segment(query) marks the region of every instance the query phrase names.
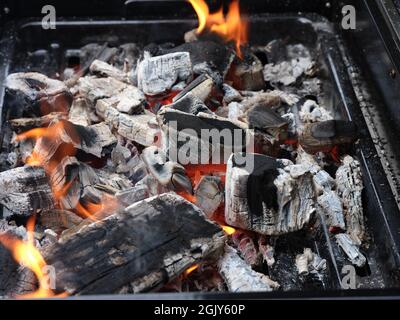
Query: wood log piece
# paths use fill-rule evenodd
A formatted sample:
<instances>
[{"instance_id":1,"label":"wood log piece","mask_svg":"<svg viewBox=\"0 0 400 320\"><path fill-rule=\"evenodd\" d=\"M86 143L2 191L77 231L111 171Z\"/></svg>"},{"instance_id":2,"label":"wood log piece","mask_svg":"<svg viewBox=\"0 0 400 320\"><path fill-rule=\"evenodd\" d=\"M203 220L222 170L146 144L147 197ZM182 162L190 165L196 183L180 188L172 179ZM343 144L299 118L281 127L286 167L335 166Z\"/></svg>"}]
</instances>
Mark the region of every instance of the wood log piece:
<instances>
[{"instance_id":1,"label":"wood log piece","mask_svg":"<svg viewBox=\"0 0 400 320\"><path fill-rule=\"evenodd\" d=\"M128 75L122 71L115 67L103 61L97 59L95 60L94 60L90 66L90 72L95 75L101 77L110 77L116 79L116 80L128 83Z\"/></svg>"},{"instance_id":2,"label":"wood log piece","mask_svg":"<svg viewBox=\"0 0 400 320\"><path fill-rule=\"evenodd\" d=\"M30 215L38 210L48 210L54 208L54 200L48 179L43 169L39 167L24 166L8 170L0 173L0 203L10 210L12 213L20 215Z\"/></svg>"},{"instance_id":3,"label":"wood log piece","mask_svg":"<svg viewBox=\"0 0 400 320\"><path fill-rule=\"evenodd\" d=\"M137 203L100 221L89 224L71 237L48 248L43 253L47 263L55 267L57 279L57 291L66 291L70 294L100 294L113 293L128 283L143 281L142 290L155 290L159 285L172 280L192 265L204 259L211 259L221 254L225 238L223 232L219 226L205 219L204 214L195 206L177 195L171 194L163 194ZM158 281L152 278L149 284L145 285L146 276L158 274Z\"/></svg>"},{"instance_id":4,"label":"wood log piece","mask_svg":"<svg viewBox=\"0 0 400 320\"><path fill-rule=\"evenodd\" d=\"M42 74L34 72L23 73L21 72L8 75L5 85L8 93L11 97L10 103L13 109L17 108L16 110L12 110L11 114L17 117L21 117L23 111L32 112L35 116L40 116L48 114L52 112L68 112L73 98L67 86L62 81L51 79Z\"/></svg>"},{"instance_id":5,"label":"wood log piece","mask_svg":"<svg viewBox=\"0 0 400 320\"><path fill-rule=\"evenodd\" d=\"M225 249L225 254L221 258L219 262L219 269L221 274L225 281L230 292L267 292L279 288L279 284L273 281L267 276L252 270L250 266L245 261L239 257L236 250L226 244Z\"/></svg>"},{"instance_id":6,"label":"wood log piece","mask_svg":"<svg viewBox=\"0 0 400 320\"><path fill-rule=\"evenodd\" d=\"M312 174L305 168L301 168L297 165L293 165L290 161L277 159L262 155L249 153L242 155L237 153L232 155L228 162L225 191L225 219L228 224L246 230L254 231L266 235L279 235L299 230L308 224L315 210L314 201L314 192L312 182Z\"/></svg>"},{"instance_id":7,"label":"wood log piece","mask_svg":"<svg viewBox=\"0 0 400 320\"><path fill-rule=\"evenodd\" d=\"M38 222L44 227L52 230L59 234L63 231L74 227L80 224L84 220L74 213L70 211L64 210L48 210L50 211L45 211L40 214L38 218Z\"/></svg>"},{"instance_id":8,"label":"wood log piece","mask_svg":"<svg viewBox=\"0 0 400 320\"><path fill-rule=\"evenodd\" d=\"M343 202L344 211L346 222L346 228L347 232L351 238L357 245L361 244L365 237L365 226L362 199L362 191L364 187L361 172L360 163L350 156L345 156L340 167L338 169L336 173L336 177L337 191Z\"/></svg>"},{"instance_id":9,"label":"wood log piece","mask_svg":"<svg viewBox=\"0 0 400 320\"><path fill-rule=\"evenodd\" d=\"M34 128L47 126L51 123L55 121L63 119L67 119L67 114L63 112L52 112L48 114L41 117L26 118L10 119L9 122L14 131L19 132L25 131Z\"/></svg>"},{"instance_id":10,"label":"wood log piece","mask_svg":"<svg viewBox=\"0 0 400 320\"><path fill-rule=\"evenodd\" d=\"M177 95L173 98L173 102L175 102L179 100L189 93L196 97L200 100L204 102L209 98L212 91L214 87L214 83L211 77L206 74L202 74L204 75L199 76L188 85Z\"/></svg>"},{"instance_id":11,"label":"wood log piece","mask_svg":"<svg viewBox=\"0 0 400 320\"><path fill-rule=\"evenodd\" d=\"M149 54L145 55L144 59L138 66L138 87L147 95L152 96L165 93L171 89L177 82L189 80L192 76L192 65L189 53L185 52L175 52L164 55L152 57Z\"/></svg>"}]
</instances>

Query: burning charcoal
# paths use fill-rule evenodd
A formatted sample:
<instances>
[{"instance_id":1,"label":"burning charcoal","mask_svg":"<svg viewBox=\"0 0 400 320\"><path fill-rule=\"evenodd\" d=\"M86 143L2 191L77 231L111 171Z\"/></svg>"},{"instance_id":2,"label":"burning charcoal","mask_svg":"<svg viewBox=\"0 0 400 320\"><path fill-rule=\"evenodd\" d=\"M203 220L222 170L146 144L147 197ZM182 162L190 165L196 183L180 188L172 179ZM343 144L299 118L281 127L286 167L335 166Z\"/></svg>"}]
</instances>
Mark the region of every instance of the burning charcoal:
<instances>
[{"instance_id":1,"label":"burning charcoal","mask_svg":"<svg viewBox=\"0 0 400 320\"><path fill-rule=\"evenodd\" d=\"M352 264L353 264L358 267L363 267L366 263L366 259L364 255L360 252L358 247L349 236L349 235L341 233L336 235L336 240L338 244L342 249Z\"/></svg>"},{"instance_id":2,"label":"burning charcoal","mask_svg":"<svg viewBox=\"0 0 400 320\"><path fill-rule=\"evenodd\" d=\"M145 96L139 89L131 85L126 84L113 78L104 78L84 77L78 81L80 94L88 100L91 104L97 108L97 104L102 103L103 107L108 106L113 107L119 111L129 114L140 114L144 109Z\"/></svg>"},{"instance_id":3,"label":"burning charcoal","mask_svg":"<svg viewBox=\"0 0 400 320\"><path fill-rule=\"evenodd\" d=\"M159 131L155 115L149 112L146 112L142 114L130 115L120 112L112 106L105 104L101 100L96 105L96 111L105 121L107 123L117 131L120 136L144 146L150 146L158 140Z\"/></svg>"},{"instance_id":4,"label":"burning charcoal","mask_svg":"<svg viewBox=\"0 0 400 320\"><path fill-rule=\"evenodd\" d=\"M212 78L217 85L222 85L224 79L235 57L235 52L231 50L226 46L223 43L211 41L195 41L183 44L169 51L172 52L188 52L193 66L193 72L198 75L207 74Z\"/></svg>"},{"instance_id":5,"label":"burning charcoal","mask_svg":"<svg viewBox=\"0 0 400 320\"><path fill-rule=\"evenodd\" d=\"M48 210L50 211L45 211L40 214L38 220L43 227L48 228L53 230L57 233L61 233L64 230L72 228L80 224L83 219L74 213L66 210Z\"/></svg>"},{"instance_id":6,"label":"burning charcoal","mask_svg":"<svg viewBox=\"0 0 400 320\"><path fill-rule=\"evenodd\" d=\"M243 100L243 98L239 92L235 89L227 84L224 83L223 86L224 96L223 100L225 104L229 105L232 102L239 102Z\"/></svg>"},{"instance_id":7,"label":"burning charcoal","mask_svg":"<svg viewBox=\"0 0 400 320\"><path fill-rule=\"evenodd\" d=\"M365 236L365 231L363 211L362 198L363 183L361 174L360 163L350 156L346 156L343 160L342 164L338 169L336 173L336 182L339 196L342 198L345 213L347 232L355 243L360 246Z\"/></svg>"},{"instance_id":8,"label":"burning charcoal","mask_svg":"<svg viewBox=\"0 0 400 320\"><path fill-rule=\"evenodd\" d=\"M182 97L171 104L163 106L162 108L169 108L187 113L191 113L195 115L196 115L201 112L208 113L212 114L211 110L204 104L202 100L201 100L190 92L189 92Z\"/></svg>"},{"instance_id":9,"label":"burning charcoal","mask_svg":"<svg viewBox=\"0 0 400 320\"><path fill-rule=\"evenodd\" d=\"M172 190L179 191L183 191L193 195L192 185L190 180L186 174L185 168L179 164L171 161L167 161L165 156L160 149L154 146L150 146L143 150L142 158L147 167L149 171L160 183L162 185Z\"/></svg>"},{"instance_id":10,"label":"burning charcoal","mask_svg":"<svg viewBox=\"0 0 400 320\"><path fill-rule=\"evenodd\" d=\"M343 216L342 202L335 191L329 190L325 190L317 199L319 205L320 205L326 216L326 222L328 226L342 229L343 230L345 229L344 214Z\"/></svg>"},{"instance_id":11,"label":"burning charcoal","mask_svg":"<svg viewBox=\"0 0 400 320\"><path fill-rule=\"evenodd\" d=\"M206 74L204 74L198 77L187 86L185 87L186 88L173 98L173 102L175 102L179 100L189 93L196 97L203 102L205 102L209 97L214 86L214 83L211 77L210 77Z\"/></svg>"},{"instance_id":12,"label":"burning charcoal","mask_svg":"<svg viewBox=\"0 0 400 320\"><path fill-rule=\"evenodd\" d=\"M94 60L90 66L90 72L95 75L102 77L110 77L123 82L128 82L128 78L127 74L105 62L100 60Z\"/></svg>"},{"instance_id":13,"label":"burning charcoal","mask_svg":"<svg viewBox=\"0 0 400 320\"><path fill-rule=\"evenodd\" d=\"M149 197L150 196L150 192L148 187L144 184L138 184L133 187L120 191L115 194L115 196L118 200L119 201L127 206L131 205L139 201L141 201Z\"/></svg>"},{"instance_id":14,"label":"burning charcoal","mask_svg":"<svg viewBox=\"0 0 400 320\"><path fill-rule=\"evenodd\" d=\"M210 219L222 203L224 199L223 190L221 190L221 178L214 176L203 176L195 187L194 192L196 200L196 205L203 210Z\"/></svg>"},{"instance_id":15,"label":"burning charcoal","mask_svg":"<svg viewBox=\"0 0 400 320\"><path fill-rule=\"evenodd\" d=\"M192 74L192 66L190 56L187 52L176 52L160 56L150 57L149 54L145 55L144 60L138 65L138 86L145 94L151 96L161 94L169 91L178 81L185 81L191 78Z\"/></svg>"},{"instance_id":16,"label":"burning charcoal","mask_svg":"<svg viewBox=\"0 0 400 320\"><path fill-rule=\"evenodd\" d=\"M356 140L357 136L357 130L354 124L350 121L334 120L320 122L307 124L304 127L303 131L300 135L299 140L300 144L307 153L315 153L329 150L338 145L350 144Z\"/></svg>"},{"instance_id":17,"label":"burning charcoal","mask_svg":"<svg viewBox=\"0 0 400 320\"><path fill-rule=\"evenodd\" d=\"M256 247L253 237L249 234L243 231L237 230L232 236L233 243L235 244L239 251L241 256L243 257L247 264L248 264L252 267L259 266L262 258Z\"/></svg>"},{"instance_id":18,"label":"burning charcoal","mask_svg":"<svg viewBox=\"0 0 400 320\"><path fill-rule=\"evenodd\" d=\"M67 118L67 114L63 112L52 112L48 114L41 117L27 118L23 118L13 119L9 121L10 124L14 131L19 132L34 128L47 126L51 123L58 120L65 119Z\"/></svg>"},{"instance_id":19,"label":"burning charcoal","mask_svg":"<svg viewBox=\"0 0 400 320\"><path fill-rule=\"evenodd\" d=\"M55 267L57 279L57 291L62 292L66 290L69 294L97 294L114 293L124 286L133 282L142 284L140 291L149 291L157 289L168 281L175 278L191 266L205 259L214 259L221 253L225 239L223 232L219 226L205 219L204 214L195 206L181 197L174 194L163 194L158 196L136 203L122 211L118 211L105 219L87 225L78 232L67 239L44 249L44 258L47 263ZM157 279L148 276L157 274ZM107 229L107 237L103 236ZM103 270L110 270L106 274Z\"/></svg>"},{"instance_id":20,"label":"burning charcoal","mask_svg":"<svg viewBox=\"0 0 400 320\"><path fill-rule=\"evenodd\" d=\"M202 112L195 115L168 108L164 108L158 113L157 118L165 136L163 143L175 152L169 152L170 160L179 161L182 165L191 164L207 163L212 158L231 155L232 150L241 151L245 148L247 140L251 139L250 134L247 130L246 124L237 121L233 121L214 115ZM230 139L223 139L229 134ZM184 153L184 157L176 156Z\"/></svg>"},{"instance_id":21,"label":"burning charcoal","mask_svg":"<svg viewBox=\"0 0 400 320\"><path fill-rule=\"evenodd\" d=\"M68 121L65 120L61 120L49 127L47 133L38 139L33 152L36 156L40 158L43 163L46 164L50 161L62 145L66 144L72 146L96 157L101 158L111 146L115 145L116 141L115 137L111 132L109 128L105 123L101 123L86 127L75 125ZM29 131L26 136L22 134L22 139L29 136Z\"/></svg>"},{"instance_id":22,"label":"burning charcoal","mask_svg":"<svg viewBox=\"0 0 400 320\"><path fill-rule=\"evenodd\" d=\"M259 59L253 54L249 50L245 50L243 59L237 58L233 61L232 65L227 77L227 80L231 80L233 83L233 87L239 90L259 91L265 89L265 83L263 73L263 65Z\"/></svg>"},{"instance_id":23,"label":"burning charcoal","mask_svg":"<svg viewBox=\"0 0 400 320\"><path fill-rule=\"evenodd\" d=\"M247 154L243 156L237 153L232 155L228 162L226 182L225 217L227 223L242 229L254 231L266 235L278 235L302 229L310 220L315 210L314 203L314 194L312 182L312 175L307 169L303 169L298 165L294 165L285 160L281 160L258 154Z\"/></svg>"},{"instance_id":24,"label":"burning charcoal","mask_svg":"<svg viewBox=\"0 0 400 320\"><path fill-rule=\"evenodd\" d=\"M235 249L227 245L225 247L225 253L219 261L219 269L221 274L225 281L230 292L266 292L279 288L279 284L273 281L267 276L252 270L250 266L245 261L240 258Z\"/></svg>"},{"instance_id":25,"label":"burning charcoal","mask_svg":"<svg viewBox=\"0 0 400 320\"><path fill-rule=\"evenodd\" d=\"M272 267L275 263L275 261L274 257L275 251L274 247L270 244L269 245L268 240L266 236L260 236L258 240L258 244L259 250L262 256L264 261L267 263L268 267Z\"/></svg>"},{"instance_id":26,"label":"burning charcoal","mask_svg":"<svg viewBox=\"0 0 400 320\"><path fill-rule=\"evenodd\" d=\"M288 124L281 116L271 109L267 107L260 105L256 105L246 112L246 118L247 122L250 128L258 129L266 133L270 136L270 141L272 144L277 141L282 141L286 139L288 130Z\"/></svg>"},{"instance_id":27,"label":"burning charcoal","mask_svg":"<svg viewBox=\"0 0 400 320\"><path fill-rule=\"evenodd\" d=\"M22 114L19 110L27 111L39 116L40 116L54 112L68 112L70 106L73 98L66 85L62 81L51 79L42 74L32 72L30 73L16 73L8 75L6 82L6 88L14 100L13 104L17 110L12 110L13 114Z\"/></svg>"},{"instance_id":28,"label":"burning charcoal","mask_svg":"<svg viewBox=\"0 0 400 320\"><path fill-rule=\"evenodd\" d=\"M299 112L300 120L305 123L309 123L333 120L333 118L331 114L324 108L319 106L315 101L311 100L306 100L304 104L302 106Z\"/></svg>"},{"instance_id":29,"label":"burning charcoal","mask_svg":"<svg viewBox=\"0 0 400 320\"><path fill-rule=\"evenodd\" d=\"M90 122L89 113L89 107L85 99L80 97L76 98L75 98L71 106L71 108L69 114L68 120L74 124L84 126L89 126Z\"/></svg>"},{"instance_id":30,"label":"burning charcoal","mask_svg":"<svg viewBox=\"0 0 400 320\"><path fill-rule=\"evenodd\" d=\"M15 214L22 215L30 215L40 209L43 210L48 210L54 208L54 202L52 192L49 183L43 168L26 166L8 170L0 173L0 203L3 205Z\"/></svg>"}]
</instances>

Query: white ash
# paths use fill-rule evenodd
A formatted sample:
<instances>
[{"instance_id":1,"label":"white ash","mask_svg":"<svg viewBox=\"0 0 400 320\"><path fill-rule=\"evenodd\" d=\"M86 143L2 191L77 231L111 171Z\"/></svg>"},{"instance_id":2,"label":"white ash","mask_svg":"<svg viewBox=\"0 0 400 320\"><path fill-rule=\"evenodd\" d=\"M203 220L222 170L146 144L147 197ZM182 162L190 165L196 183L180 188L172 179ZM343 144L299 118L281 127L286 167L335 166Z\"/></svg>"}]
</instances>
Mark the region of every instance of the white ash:
<instances>
[{"instance_id":1,"label":"white ash","mask_svg":"<svg viewBox=\"0 0 400 320\"><path fill-rule=\"evenodd\" d=\"M228 105L232 102L239 102L243 100L243 98L239 92L228 84L224 83L222 88L223 88L224 93L223 102Z\"/></svg>"},{"instance_id":2,"label":"white ash","mask_svg":"<svg viewBox=\"0 0 400 320\"><path fill-rule=\"evenodd\" d=\"M365 257L360 251L357 244L350 238L348 234L346 234L340 233L342 234L337 234L335 237L338 244L346 255L352 264L353 264L358 267L363 267L366 263L366 259Z\"/></svg>"},{"instance_id":3,"label":"white ash","mask_svg":"<svg viewBox=\"0 0 400 320\"><path fill-rule=\"evenodd\" d=\"M361 244L365 236L365 230L363 210L362 197L363 184L360 163L350 156L345 156L340 167L338 169L336 173L336 182L339 196L340 196L343 202L345 213L347 232L354 242L359 245Z\"/></svg>"},{"instance_id":4,"label":"white ash","mask_svg":"<svg viewBox=\"0 0 400 320\"><path fill-rule=\"evenodd\" d=\"M225 281L230 292L266 292L279 288L279 284L273 281L265 275L252 270L250 266L242 259L239 256L236 250L228 245L226 245L224 254L221 258L218 264L220 272Z\"/></svg>"},{"instance_id":5,"label":"white ash","mask_svg":"<svg viewBox=\"0 0 400 320\"><path fill-rule=\"evenodd\" d=\"M306 100L304 104L302 105L300 110L299 113L300 119L305 123L311 123L323 121L332 120L333 118L330 112L328 111L324 108L320 106L313 100Z\"/></svg>"},{"instance_id":6,"label":"white ash","mask_svg":"<svg viewBox=\"0 0 400 320\"><path fill-rule=\"evenodd\" d=\"M177 82L186 81L192 76L192 65L189 53L187 52L179 52L167 54L162 56L150 57L149 53L145 52L144 60L139 63L138 70L138 86L146 95L155 95L164 93L172 88Z\"/></svg>"},{"instance_id":7,"label":"white ash","mask_svg":"<svg viewBox=\"0 0 400 320\"><path fill-rule=\"evenodd\" d=\"M232 102L227 106L228 110L228 118L233 121L242 121L242 120L245 116L245 110L243 105L237 102Z\"/></svg>"},{"instance_id":8,"label":"white ash","mask_svg":"<svg viewBox=\"0 0 400 320\"><path fill-rule=\"evenodd\" d=\"M326 269L326 260L321 258L320 256L312 252L313 251L309 248L304 248L304 250L302 254L298 254L296 257L295 261L298 272L301 275L306 275L310 273L318 273Z\"/></svg>"},{"instance_id":9,"label":"white ash","mask_svg":"<svg viewBox=\"0 0 400 320\"><path fill-rule=\"evenodd\" d=\"M71 106L68 119L71 123L83 126L87 126L90 125L89 111L89 107L85 99L80 97L76 97L78 98L75 98Z\"/></svg>"}]
</instances>

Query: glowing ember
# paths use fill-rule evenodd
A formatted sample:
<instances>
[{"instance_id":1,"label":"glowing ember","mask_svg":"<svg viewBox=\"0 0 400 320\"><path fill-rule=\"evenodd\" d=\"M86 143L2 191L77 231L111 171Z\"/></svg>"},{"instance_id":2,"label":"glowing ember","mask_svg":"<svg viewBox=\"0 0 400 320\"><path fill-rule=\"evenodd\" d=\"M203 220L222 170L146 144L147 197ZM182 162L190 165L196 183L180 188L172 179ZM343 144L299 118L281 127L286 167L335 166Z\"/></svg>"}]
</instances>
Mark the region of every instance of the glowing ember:
<instances>
[{"instance_id":1,"label":"glowing ember","mask_svg":"<svg viewBox=\"0 0 400 320\"><path fill-rule=\"evenodd\" d=\"M27 222L27 233L28 237L26 242L7 235L0 235L0 241L3 246L10 250L16 262L25 267L29 268L35 275L38 280L39 287L36 291L26 294L17 296L17 298L35 298L58 297L66 296L66 293L60 295L56 295L49 286L47 275L43 271L47 265L39 251L35 246L34 232L35 219L33 215Z\"/></svg>"},{"instance_id":2,"label":"glowing ember","mask_svg":"<svg viewBox=\"0 0 400 320\"><path fill-rule=\"evenodd\" d=\"M227 235L231 235L235 233L236 231L236 229L232 227L224 225L221 225L222 228Z\"/></svg>"},{"instance_id":3,"label":"glowing ember","mask_svg":"<svg viewBox=\"0 0 400 320\"><path fill-rule=\"evenodd\" d=\"M198 269L199 265L197 264L194 265L190 267L186 270L185 271L185 275L187 276L197 269Z\"/></svg>"},{"instance_id":4,"label":"glowing ember","mask_svg":"<svg viewBox=\"0 0 400 320\"><path fill-rule=\"evenodd\" d=\"M197 34L201 34L204 30L208 30L217 34L227 41L234 41L236 45L236 51L239 57L242 57L240 46L247 42L247 22L240 18L239 0L234 0L230 5L226 17L224 16L222 7L215 13L210 13L207 5L204 0L188 0L191 4L198 15L199 25L197 30Z\"/></svg>"}]
</instances>

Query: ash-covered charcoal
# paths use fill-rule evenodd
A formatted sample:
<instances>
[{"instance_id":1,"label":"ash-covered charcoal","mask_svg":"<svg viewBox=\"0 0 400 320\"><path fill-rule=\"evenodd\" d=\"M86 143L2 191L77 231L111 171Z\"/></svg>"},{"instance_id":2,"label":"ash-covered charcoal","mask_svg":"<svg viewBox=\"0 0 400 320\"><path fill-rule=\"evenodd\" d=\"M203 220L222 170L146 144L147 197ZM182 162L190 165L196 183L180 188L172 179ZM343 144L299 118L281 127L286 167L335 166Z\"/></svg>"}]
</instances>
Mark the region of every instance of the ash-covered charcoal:
<instances>
[{"instance_id":1,"label":"ash-covered charcoal","mask_svg":"<svg viewBox=\"0 0 400 320\"><path fill-rule=\"evenodd\" d=\"M195 187L194 193L196 200L195 204L204 211L204 212L210 219L216 211L224 201L224 197L223 190L221 184L222 182L220 177L214 176L203 176Z\"/></svg>"},{"instance_id":2,"label":"ash-covered charcoal","mask_svg":"<svg viewBox=\"0 0 400 320\"><path fill-rule=\"evenodd\" d=\"M329 120L325 121L305 124L305 125L299 137L299 143L306 152L311 153L316 153L322 151L328 151L334 147L339 145L352 144L357 138L357 129L353 122L341 120Z\"/></svg>"},{"instance_id":3,"label":"ash-covered charcoal","mask_svg":"<svg viewBox=\"0 0 400 320\"><path fill-rule=\"evenodd\" d=\"M58 234L67 229L75 227L81 223L83 219L74 213L70 211L66 210L61 210L53 209L55 210L50 210L42 212L38 217L38 221L40 225L47 229L50 229L54 231Z\"/></svg>"},{"instance_id":4,"label":"ash-covered charcoal","mask_svg":"<svg viewBox=\"0 0 400 320\"><path fill-rule=\"evenodd\" d=\"M188 85L177 95L173 98L173 102L176 102L181 99L187 94L189 93L196 97L203 102L204 102L209 98L214 87L214 82L211 77L206 74L202 74L204 75L199 76Z\"/></svg>"},{"instance_id":5,"label":"ash-covered charcoal","mask_svg":"<svg viewBox=\"0 0 400 320\"><path fill-rule=\"evenodd\" d=\"M198 98L197 96L190 92L189 92L180 98L181 99L176 100L171 104L166 105L161 108L169 108L175 110L181 111L187 113L191 113L195 115L196 115L201 112L205 113L209 113L212 114L212 111L205 105L203 101Z\"/></svg>"},{"instance_id":6,"label":"ash-covered charcoal","mask_svg":"<svg viewBox=\"0 0 400 320\"><path fill-rule=\"evenodd\" d=\"M244 99L243 98L239 91L236 90L236 89L225 83L224 83L222 87L224 93L223 102L227 105L228 105L232 102L240 102Z\"/></svg>"},{"instance_id":7,"label":"ash-covered charcoal","mask_svg":"<svg viewBox=\"0 0 400 320\"><path fill-rule=\"evenodd\" d=\"M55 204L51 188L47 177L44 170L39 167L24 166L0 172L0 204L4 205L8 210L14 214L21 215L30 215L39 210L48 210L53 209Z\"/></svg>"},{"instance_id":8,"label":"ash-covered charcoal","mask_svg":"<svg viewBox=\"0 0 400 320\"><path fill-rule=\"evenodd\" d=\"M363 214L362 196L363 184L360 163L350 156L345 156L340 167L338 169L336 173L336 182L339 196L342 198L345 214L347 232L354 242L358 245L360 245L364 239L365 235L364 215Z\"/></svg>"},{"instance_id":9,"label":"ash-covered charcoal","mask_svg":"<svg viewBox=\"0 0 400 320\"><path fill-rule=\"evenodd\" d=\"M128 75L124 72L113 66L103 61L99 60L94 60L90 66L90 71L91 73L100 77L110 77L118 80L124 82L128 82Z\"/></svg>"},{"instance_id":10,"label":"ash-covered charcoal","mask_svg":"<svg viewBox=\"0 0 400 320\"><path fill-rule=\"evenodd\" d=\"M111 157L110 159L112 163L108 165L117 173L124 173L128 177L132 177L136 171L143 163L137 150L136 149L132 155L132 151L125 146L122 146L119 142L114 148L111 153Z\"/></svg>"},{"instance_id":11,"label":"ash-covered charcoal","mask_svg":"<svg viewBox=\"0 0 400 320\"><path fill-rule=\"evenodd\" d=\"M69 113L68 120L72 123L77 125L86 126L84 127L89 126L91 122L89 113L90 111L89 106L86 100L87 99L85 99L81 97L76 97L78 98L75 98L71 106Z\"/></svg>"},{"instance_id":12,"label":"ash-covered charcoal","mask_svg":"<svg viewBox=\"0 0 400 320\"><path fill-rule=\"evenodd\" d=\"M234 121L212 114L201 112L196 115L179 111L169 108L162 108L157 115L157 118L164 135L163 143L170 159L178 162L184 165L191 164L207 163L211 158L216 159L223 159L231 154L232 152L244 150L251 133L247 131L247 126L244 122Z\"/></svg>"},{"instance_id":13,"label":"ash-covered charcoal","mask_svg":"<svg viewBox=\"0 0 400 320\"><path fill-rule=\"evenodd\" d=\"M66 120L68 116L67 117L67 113L61 112L52 112L48 114L40 117L19 118L15 119L8 120L12 128L15 132L20 132L28 130L34 128L47 126L51 123L62 119Z\"/></svg>"},{"instance_id":14,"label":"ash-covered charcoal","mask_svg":"<svg viewBox=\"0 0 400 320\"><path fill-rule=\"evenodd\" d=\"M117 131L118 134L126 139L137 143L144 146L150 146L158 140L159 130L156 118L154 114L146 111L141 114L130 115L119 111L107 103L103 103L101 99L96 105L96 113L105 120L108 125Z\"/></svg>"},{"instance_id":15,"label":"ash-covered charcoal","mask_svg":"<svg viewBox=\"0 0 400 320\"><path fill-rule=\"evenodd\" d=\"M179 164L175 162L167 160L165 154L158 148L154 146L151 146L144 149L142 153L142 158L148 169L151 174L158 180L160 184L170 189L170 190L186 192L193 195L193 190L192 186L191 181L186 174L185 168Z\"/></svg>"},{"instance_id":16,"label":"ash-covered charcoal","mask_svg":"<svg viewBox=\"0 0 400 320\"><path fill-rule=\"evenodd\" d=\"M268 267L272 267L275 263L275 257L274 259L275 249L270 238L265 237L267 236L260 235L258 239L258 248L260 253L261 253L263 261L267 262Z\"/></svg>"},{"instance_id":17,"label":"ash-covered charcoal","mask_svg":"<svg viewBox=\"0 0 400 320\"><path fill-rule=\"evenodd\" d=\"M222 43L207 40L203 41L197 41L189 42L176 47L168 52L189 52L194 74L198 75L207 74L211 77L218 86L222 84L235 57L235 52Z\"/></svg>"},{"instance_id":18,"label":"ash-covered charcoal","mask_svg":"<svg viewBox=\"0 0 400 320\"><path fill-rule=\"evenodd\" d=\"M254 240L254 236L244 231L237 230L232 236L232 240L239 252L243 259L252 267L259 266L262 262L262 256L258 250L256 246L256 242Z\"/></svg>"},{"instance_id":19,"label":"ash-covered charcoal","mask_svg":"<svg viewBox=\"0 0 400 320\"><path fill-rule=\"evenodd\" d=\"M256 55L255 55L245 48L243 54L243 59L236 57L233 62L226 78L228 81L232 81L234 88L240 90L259 91L265 89L265 84L263 72L263 65Z\"/></svg>"},{"instance_id":20,"label":"ash-covered charcoal","mask_svg":"<svg viewBox=\"0 0 400 320\"><path fill-rule=\"evenodd\" d=\"M242 259L239 256L236 250L227 244L225 247L225 252L218 263L220 272L225 281L229 291L232 292L267 292L279 288L279 284L273 281L267 276L252 270L250 266Z\"/></svg>"},{"instance_id":21,"label":"ash-covered charcoal","mask_svg":"<svg viewBox=\"0 0 400 320\"><path fill-rule=\"evenodd\" d=\"M312 181L312 175L308 170L299 168L287 160L281 160L258 154L247 154L243 156L239 154L233 154L228 162L227 169L225 200L225 218L227 223L242 229L254 231L266 235L278 235L300 230L309 222L315 210L314 203L314 193ZM249 163L254 164L249 167Z\"/></svg>"},{"instance_id":22,"label":"ash-covered charcoal","mask_svg":"<svg viewBox=\"0 0 400 320\"><path fill-rule=\"evenodd\" d=\"M114 293L124 286L133 282L142 284L140 292L153 291L179 275L192 265L207 259L212 260L221 255L224 243L226 239L222 230L219 226L206 219L201 210L181 197L174 194L163 194L152 198L141 201L98 222L94 222L85 226L67 239L45 249L43 253L45 261L55 268L57 280L56 285L56 292L62 292L66 291L70 294L99 294ZM148 279L151 274L158 274L158 279ZM107 237L103 236L107 229Z\"/></svg>"},{"instance_id":23,"label":"ash-covered charcoal","mask_svg":"<svg viewBox=\"0 0 400 320\"><path fill-rule=\"evenodd\" d=\"M250 129L257 129L268 135L272 145L276 142L285 140L288 135L288 122L283 119L278 113L274 111L270 108L262 105L255 105L246 112L246 119Z\"/></svg>"},{"instance_id":24,"label":"ash-covered charcoal","mask_svg":"<svg viewBox=\"0 0 400 320\"><path fill-rule=\"evenodd\" d=\"M62 81L51 79L42 74L33 72L27 73L15 73L8 75L5 84L6 89L10 96L10 102L11 114L14 118L21 117L24 112L40 116L48 114L52 112L68 112L73 98L67 86Z\"/></svg>"},{"instance_id":25,"label":"ash-covered charcoal","mask_svg":"<svg viewBox=\"0 0 400 320\"><path fill-rule=\"evenodd\" d=\"M299 275L307 275L311 272L312 273L317 273L322 271L326 269L327 265L326 260L321 258L321 257L314 253L312 251L310 248L304 248L304 252L302 254L298 254L296 257L295 261L296 265Z\"/></svg>"},{"instance_id":26,"label":"ash-covered charcoal","mask_svg":"<svg viewBox=\"0 0 400 320\"><path fill-rule=\"evenodd\" d=\"M326 218L326 222L329 227L333 227L338 228L345 230L344 214L343 213L342 202L338 195L335 191L331 190L325 190L319 197L318 195L317 201L320 206L325 214Z\"/></svg>"},{"instance_id":27,"label":"ash-covered charcoal","mask_svg":"<svg viewBox=\"0 0 400 320\"><path fill-rule=\"evenodd\" d=\"M150 191L148 187L145 183L139 183L134 186L130 188L120 191L118 191L115 195L115 196L118 200L118 201L127 206L129 206L139 201L141 201L151 196Z\"/></svg>"},{"instance_id":28,"label":"ash-covered charcoal","mask_svg":"<svg viewBox=\"0 0 400 320\"><path fill-rule=\"evenodd\" d=\"M301 107L299 113L300 120L305 123L309 123L333 120L331 113L324 108L320 106L313 100L306 100L302 106Z\"/></svg>"},{"instance_id":29,"label":"ash-covered charcoal","mask_svg":"<svg viewBox=\"0 0 400 320\"><path fill-rule=\"evenodd\" d=\"M360 251L356 243L350 238L348 234L346 234L340 233L342 234L337 234L335 237L338 244L342 249L351 263L358 267L363 267L366 263L367 262L366 258Z\"/></svg>"},{"instance_id":30,"label":"ash-covered charcoal","mask_svg":"<svg viewBox=\"0 0 400 320\"><path fill-rule=\"evenodd\" d=\"M82 78L78 81L79 93L88 100L92 106L97 108L97 104L101 103L103 107L107 106L112 107L121 112L129 114L138 114L144 112L145 96L138 88L110 77L106 78L99 78L87 76L87 77Z\"/></svg>"},{"instance_id":31,"label":"ash-covered charcoal","mask_svg":"<svg viewBox=\"0 0 400 320\"><path fill-rule=\"evenodd\" d=\"M185 52L175 52L160 56L150 57L149 53L145 54L144 59L138 66L137 75L139 88L147 95L152 96L168 92L176 83L183 81L188 81L192 76L192 65L189 53Z\"/></svg>"}]
</instances>

